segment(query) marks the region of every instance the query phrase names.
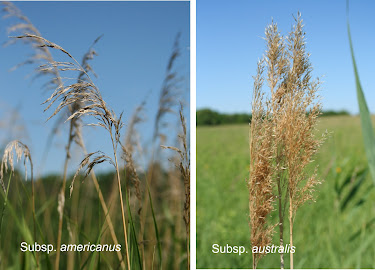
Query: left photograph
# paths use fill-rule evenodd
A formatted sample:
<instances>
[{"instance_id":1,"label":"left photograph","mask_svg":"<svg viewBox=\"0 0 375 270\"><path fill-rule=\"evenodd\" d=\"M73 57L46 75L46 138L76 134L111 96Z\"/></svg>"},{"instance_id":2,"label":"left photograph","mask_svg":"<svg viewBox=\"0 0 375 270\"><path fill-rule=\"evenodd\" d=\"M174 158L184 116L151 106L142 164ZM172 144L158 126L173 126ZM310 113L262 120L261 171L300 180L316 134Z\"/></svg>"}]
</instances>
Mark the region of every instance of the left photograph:
<instances>
[{"instance_id":1,"label":"left photograph","mask_svg":"<svg viewBox=\"0 0 375 270\"><path fill-rule=\"evenodd\" d=\"M190 5L189 1L164 2L1 2L0 53L0 153L1 157L0 178L0 267L4 269L190 269L190 47Z\"/></svg>"}]
</instances>

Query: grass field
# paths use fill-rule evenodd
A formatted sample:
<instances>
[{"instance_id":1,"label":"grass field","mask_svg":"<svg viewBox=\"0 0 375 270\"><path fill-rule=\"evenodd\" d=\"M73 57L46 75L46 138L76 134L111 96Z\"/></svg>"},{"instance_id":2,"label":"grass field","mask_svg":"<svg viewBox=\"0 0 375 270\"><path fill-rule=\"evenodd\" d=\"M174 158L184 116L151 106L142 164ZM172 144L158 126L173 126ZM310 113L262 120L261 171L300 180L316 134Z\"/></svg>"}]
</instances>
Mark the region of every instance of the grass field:
<instances>
[{"instance_id":1,"label":"grass field","mask_svg":"<svg viewBox=\"0 0 375 270\"><path fill-rule=\"evenodd\" d=\"M373 182L368 172L362 137L359 117L349 116L322 117L319 121L318 135L327 130L331 133L314 160L319 165L318 175L325 180L317 189L316 202L303 205L296 216L293 239L296 250L294 257L294 268L374 268L375 245L375 192ZM248 220L248 191L246 183L249 166L248 125L227 125L229 126L197 127L197 268L251 268L250 235ZM213 244L237 246L244 246L249 250L249 254L214 254L211 249ZM258 268L280 268L280 259L277 253L265 256L258 264ZM289 235L285 234L284 243L289 243ZM277 233L272 244L278 245ZM286 266L289 266L289 256L286 256ZM276 212L271 217L276 222Z\"/></svg>"}]
</instances>

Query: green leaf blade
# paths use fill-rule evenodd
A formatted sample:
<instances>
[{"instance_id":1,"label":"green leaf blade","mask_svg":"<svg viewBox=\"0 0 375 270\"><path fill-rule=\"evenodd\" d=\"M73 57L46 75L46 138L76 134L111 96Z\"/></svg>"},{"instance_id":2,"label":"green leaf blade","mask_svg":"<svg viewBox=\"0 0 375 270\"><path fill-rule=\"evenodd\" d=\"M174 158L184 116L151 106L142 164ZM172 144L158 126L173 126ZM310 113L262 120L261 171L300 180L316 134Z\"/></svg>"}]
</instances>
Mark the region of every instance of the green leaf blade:
<instances>
[{"instance_id":1,"label":"green leaf blade","mask_svg":"<svg viewBox=\"0 0 375 270\"><path fill-rule=\"evenodd\" d=\"M366 101L360 81L356 63L354 55L354 52L350 30L349 19L347 21L347 26L349 41L352 60L355 78L357 96L360 114L361 124L366 156L368 161L368 163L372 178L375 185L375 136L371 120L371 117Z\"/></svg>"}]
</instances>

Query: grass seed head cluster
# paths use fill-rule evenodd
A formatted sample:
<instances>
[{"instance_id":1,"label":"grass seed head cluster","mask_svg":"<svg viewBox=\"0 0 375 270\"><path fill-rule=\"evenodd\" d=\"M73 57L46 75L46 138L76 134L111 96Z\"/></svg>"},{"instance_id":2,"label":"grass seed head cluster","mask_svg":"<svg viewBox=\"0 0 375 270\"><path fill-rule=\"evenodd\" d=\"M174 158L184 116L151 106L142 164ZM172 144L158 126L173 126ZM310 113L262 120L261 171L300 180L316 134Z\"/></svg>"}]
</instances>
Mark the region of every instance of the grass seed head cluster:
<instances>
[{"instance_id":1,"label":"grass seed head cluster","mask_svg":"<svg viewBox=\"0 0 375 270\"><path fill-rule=\"evenodd\" d=\"M258 63L257 74L254 78L252 109L252 117L250 135L250 158L249 201L251 236L252 246L264 246L269 245L276 226L280 226L280 244L283 244L284 217L287 206L290 226L290 242L292 246L293 224L297 210L303 203L314 198L313 193L316 186L320 181L315 172L311 173L307 168L325 138L315 138L317 119L321 111L320 99L317 93L320 84L319 79L314 80L311 75L312 67L309 61L310 56L306 51L305 33L303 29L303 22L299 13L296 22L288 36L284 37L280 34L276 22L269 25L265 31L265 37L267 49L264 56ZM279 223L270 225L269 217L276 208L279 213ZM253 254L253 267L255 268L262 254ZM268 95L262 90L266 81L269 89ZM284 267L283 255L281 253L281 267ZM291 268L293 268L293 256L291 252Z\"/></svg>"}]
</instances>

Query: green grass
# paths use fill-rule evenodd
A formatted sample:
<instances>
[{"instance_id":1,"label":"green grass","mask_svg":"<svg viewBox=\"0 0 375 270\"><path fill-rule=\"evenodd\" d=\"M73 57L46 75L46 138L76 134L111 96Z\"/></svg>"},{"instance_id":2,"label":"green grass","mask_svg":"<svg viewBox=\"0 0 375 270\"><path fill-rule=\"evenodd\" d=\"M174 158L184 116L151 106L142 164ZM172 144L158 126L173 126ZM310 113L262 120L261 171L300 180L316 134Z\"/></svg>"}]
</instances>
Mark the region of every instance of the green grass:
<instances>
[{"instance_id":1,"label":"green grass","mask_svg":"<svg viewBox=\"0 0 375 270\"><path fill-rule=\"evenodd\" d=\"M294 243L296 250L294 257L295 268L374 268L375 245L371 244L375 241L375 221L371 220L375 217L375 190L369 174L362 137L359 117L345 116L320 118L318 135L327 130L332 132L316 157L316 163L319 164L318 175L326 180L318 188L316 202L303 205L298 212L294 226ZM248 191L246 183L249 165L248 125L230 125L232 126L197 127L197 268L251 268L250 237L248 222ZM248 250L249 254L212 254L212 247L215 243L221 245L244 245ZM280 268L279 254L269 254L259 261L258 268ZM278 245L277 232L272 243ZM284 244L289 242L289 235L285 234ZM278 213L274 212L272 219L276 222ZM286 256L286 266L289 267L289 256Z\"/></svg>"},{"instance_id":2,"label":"green grass","mask_svg":"<svg viewBox=\"0 0 375 270\"><path fill-rule=\"evenodd\" d=\"M143 257L139 249L139 243L140 217L135 206L135 197L124 192L127 211L131 266L132 270L143 269L143 258L148 263L153 264L154 269L162 269L160 257L167 258L169 263L163 264L163 269L187 269L186 251L182 249L186 246L184 233L172 227L174 236L167 247L165 239L170 239L170 231L174 221L167 204L159 198L150 198L153 217L148 216L145 243L145 247L152 249L152 262L148 262L149 257ZM20 252L20 242L34 243L32 214L31 209L31 185L30 181L25 182L22 173L17 170L11 178L8 197L0 187L0 216L3 211L2 224L0 228L0 269L36 269L35 264L36 259L33 252ZM75 237L74 244L113 244L108 227L105 221L107 213L103 212L99 199L93 184L79 176L71 198L67 195L64 217L64 225L62 233L62 244L70 244L71 239L70 230ZM62 178L61 174L42 177L35 184L36 204L37 244L53 244L56 248L56 238L58 226L57 197ZM121 269L116 252L105 251L101 252L61 252L60 269L68 269L68 254L75 254L75 259L73 265L74 269ZM113 184L117 184L114 171L97 175L104 199L108 201L108 210L118 204L119 199L110 200ZM38 252L40 269L52 269L57 255L53 250L50 254ZM111 217L116 235L121 236L123 232L120 211L117 205L117 212L113 212ZM125 182L130 182L130 177L124 173L122 190L126 191ZM167 172L160 171L159 181L166 181ZM124 256L124 242L121 238L119 242L122 246L122 253ZM10 173L5 175L7 188ZM161 219L168 214L170 218L166 221ZM144 194L151 197L152 189ZM72 177L69 177L67 185L71 183ZM7 202L4 210L4 202L7 197ZM145 270L153 267L145 266ZM143 180L145 175L140 174ZM183 219L179 216L181 223Z\"/></svg>"}]
</instances>

